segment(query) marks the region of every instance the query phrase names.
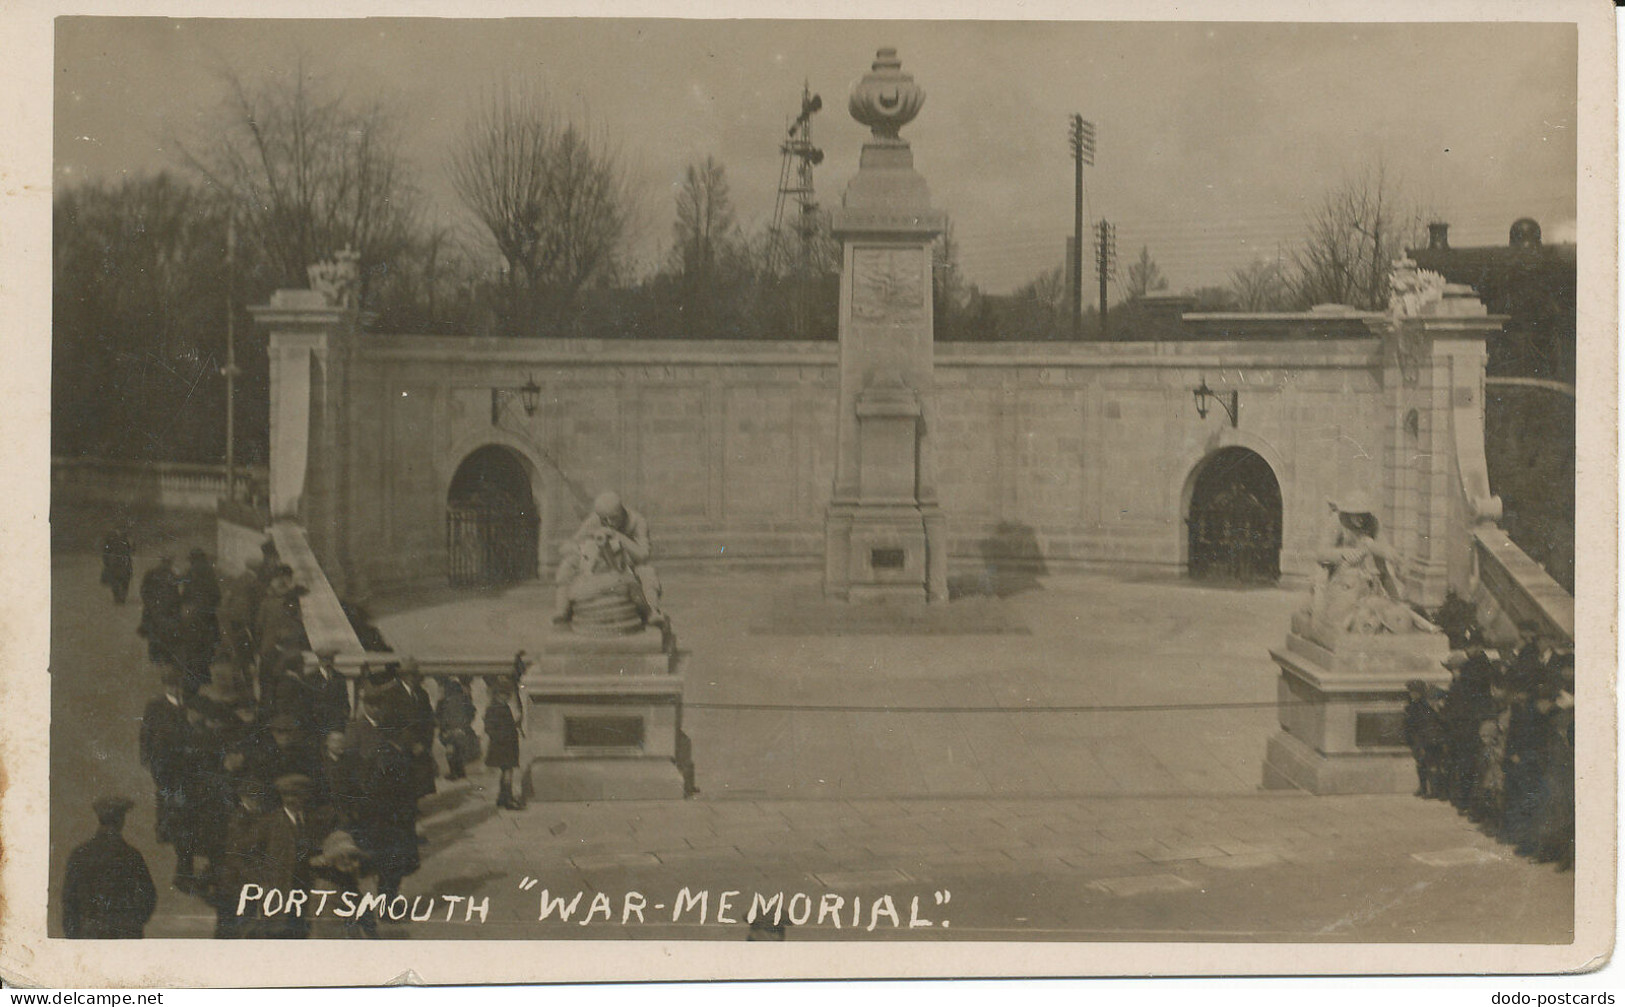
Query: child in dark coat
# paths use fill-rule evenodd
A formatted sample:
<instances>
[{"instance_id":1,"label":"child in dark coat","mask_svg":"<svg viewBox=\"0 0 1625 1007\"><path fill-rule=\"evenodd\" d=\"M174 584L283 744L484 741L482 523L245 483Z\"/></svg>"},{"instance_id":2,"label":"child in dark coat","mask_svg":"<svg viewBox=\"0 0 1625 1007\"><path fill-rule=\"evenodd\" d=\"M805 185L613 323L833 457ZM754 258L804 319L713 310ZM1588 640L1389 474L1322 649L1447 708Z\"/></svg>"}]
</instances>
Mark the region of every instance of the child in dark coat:
<instances>
[{"instance_id":1,"label":"child in dark coat","mask_svg":"<svg viewBox=\"0 0 1625 1007\"><path fill-rule=\"evenodd\" d=\"M1429 687L1425 681L1417 679L1407 682L1408 701L1403 712L1403 730L1405 742L1411 750L1416 766L1418 786L1414 796L1444 799L1449 797L1444 762L1445 732L1443 722L1432 701Z\"/></svg>"},{"instance_id":2,"label":"child in dark coat","mask_svg":"<svg viewBox=\"0 0 1625 1007\"><path fill-rule=\"evenodd\" d=\"M511 702L512 686L509 680L493 677L487 680L491 698L484 714L483 724L487 745L485 764L500 771L499 795L496 802L498 807L511 810L519 810L524 806L516 797L513 786L513 773L520 761L518 725Z\"/></svg>"}]
</instances>

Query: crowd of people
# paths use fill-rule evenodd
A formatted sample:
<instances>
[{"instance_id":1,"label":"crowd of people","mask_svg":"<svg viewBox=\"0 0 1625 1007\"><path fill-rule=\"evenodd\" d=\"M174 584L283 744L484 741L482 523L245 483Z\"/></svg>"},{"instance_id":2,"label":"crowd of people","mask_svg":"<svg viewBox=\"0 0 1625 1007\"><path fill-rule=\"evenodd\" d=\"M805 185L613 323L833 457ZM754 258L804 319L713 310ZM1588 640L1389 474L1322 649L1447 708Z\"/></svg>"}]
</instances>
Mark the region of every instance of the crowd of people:
<instances>
[{"instance_id":1,"label":"crowd of people","mask_svg":"<svg viewBox=\"0 0 1625 1007\"><path fill-rule=\"evenodd\" d=\"M1415 760L1418 781L1417 796L1448 801L1490 835L1513 847L1518 855L1572 869L1575 843L1574 662L1572 650L1553 646L1528 625L1510 658L1486 647L1476 628L1465 628L1453 642L1460 644L1446 662L1452 680L1444 690L1418 679L1407 683L1408 700L1404 713L1404 734Z\"/></svg>"},{"instance_id":2,"label":"crowd of people","mask_svg":"<svg viewBox=\"0 0 1625 1007\"><path fill-rule=\"evenodd\" d=\"M331 923L337 936L376 936L376 920L369 915L327 921L286 913L269 916L238 903L245 885L394 896L420 864L419 806L442 776L433 745L438 734L449 780L462 779L481 756L500 773L498 807L518 809L523 799L514 784L521 726L515 686L525 667L522 653L512 675L486 676L483 746L469 679L444 678L435 701L413 662L362 668L354 684L336 669L334 652L309 653L293 573L267 542L261 562L238 577L221 580L207 554L194 549L183 572L165 555L142 579L140 629L163 684L141 717L139 754L155 788L157 839L175 851L174 889L203 899L216 913L215 937L305 937ZM152 882L143 858L120 835L129 801L102 797L95 807L103 829L71 858L64 886L64 927L69 936L139 936L156 903L145 897L132 909L128 892L151 892ZM113 532L103 544L104 579L120 604L119 570L128 555L127 539Z\"/></svg>"}]
</instances>

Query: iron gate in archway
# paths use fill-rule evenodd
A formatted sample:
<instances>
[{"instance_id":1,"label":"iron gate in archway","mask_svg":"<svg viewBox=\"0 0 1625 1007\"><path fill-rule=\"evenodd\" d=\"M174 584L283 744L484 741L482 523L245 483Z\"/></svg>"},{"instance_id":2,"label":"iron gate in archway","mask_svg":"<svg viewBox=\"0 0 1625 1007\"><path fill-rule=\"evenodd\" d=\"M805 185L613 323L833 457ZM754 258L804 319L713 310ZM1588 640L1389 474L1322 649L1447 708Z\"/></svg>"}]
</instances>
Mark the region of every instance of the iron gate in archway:
<instances>
[{"instance_id":1,"label":"iron gate in archway","mask_svg":"<svg viewBox=\"0 0 1625 1007\"><path fill-rule=\"evenodd\" d=\"M446 526L449 581L456 586L490 586L517 582L538 577L539 520L529 481L523 465L509 449L490 444L471 453L458 468L448 493Z\"/></svg>"},{"instance_id":2,"label":"iron gate in archway","mask_svg":"<svg viewBox=\"0 0 1625 1007\"><path fill-rule=\"evenodd\" d=\"M1280 488L1273 471L1260 455L1243 448L1225 448L1208 459L1199 472L1192 493L1188 518L1189 574L1193 579L1226 580L1241 583L1274 583L1279 579L1282 515Z\"/></svg>"},{"instance_id":3,"label":"iron gate in archway","mask_svg":"<svg viewBox=\"0 0 1625 1007\"><path fill-rule=\"evenodd\" d=\"M447 515L447 536L451 583L456 586L484 586L510 583L538 577L538 523L535 516L508 508L451 507Z\"/></svg>"}]
</instances>

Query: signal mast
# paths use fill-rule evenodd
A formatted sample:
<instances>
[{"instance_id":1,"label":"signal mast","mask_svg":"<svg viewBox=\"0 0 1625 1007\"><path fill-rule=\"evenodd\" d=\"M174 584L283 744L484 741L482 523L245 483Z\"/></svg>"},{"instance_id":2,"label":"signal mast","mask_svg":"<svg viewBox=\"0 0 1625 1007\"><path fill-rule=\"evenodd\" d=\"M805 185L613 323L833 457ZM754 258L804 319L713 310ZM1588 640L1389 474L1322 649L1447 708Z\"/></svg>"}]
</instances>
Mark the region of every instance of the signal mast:
<instances>
[{"instance_id":1,"label":"signal mast","mask_svg":"<svg viewBox=\"0 0 1625 1007\"><path fill-rule=\"evenodd\" d=\"M787 137L781 144L781 174L770 237L768 274L776 279L793 271L793 335L803 339L806 334L813 242L819 231L818 206L814 193L812 169L823 160L823 151L811 142L810 118L822 108L821 96L811 93L805 80L800 113L788 128ZM787 208L794 203L794 219L786 223ZM797 239L792 249L791 234Z\"/></svg>"}]
</instances>

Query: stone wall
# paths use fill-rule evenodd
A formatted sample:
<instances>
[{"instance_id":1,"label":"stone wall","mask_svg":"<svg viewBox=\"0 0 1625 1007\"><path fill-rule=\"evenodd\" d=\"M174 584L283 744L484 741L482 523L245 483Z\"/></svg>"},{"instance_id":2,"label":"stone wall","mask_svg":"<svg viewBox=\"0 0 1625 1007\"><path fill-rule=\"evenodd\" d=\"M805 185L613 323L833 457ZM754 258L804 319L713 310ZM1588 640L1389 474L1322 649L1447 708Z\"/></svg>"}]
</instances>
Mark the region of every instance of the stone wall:
<instances>
[{"instance_id":1,"label":"stone wall","mask_svg":"<svg viewBox=\"0 0 1625 1007\"><path fill-rule=\"evenodd\" d=\"M445 577L446 495L459 462L486 443L510 448L529 475L543 525L544 567L602 487L614 487L650 518L662 563L715 560L816 565L822 556L823 516L833 478L837 348L832 343L505 341L364 335L343 351L328 350L329 407L338 423L337 437L312 436L344 463L310 479L310 493L346 498L305 502L317 551L334 554L346 595L360 597L376 586ZM1079 344L940 344L936 347L937 465L956 578L995 564L1041 561L1053 570L1097 566L1176 574L1186 561L1185 513L1196 471L1215 451L1236 445L1258 452L1276 473L1283 495L1283 574L1298 579L1310 573L1326 497L1343 489L1381 487L1388 427L1381 339ZM1216 405L1204 420L1195 411L1191 389L1204 379L1217 391L1241 390L1236 428ZM491 387L517 388L529 376L543 389L537 414L527 417L517 395L505 397L496 426L491 423ZM347 533L324 543L320 530L332 508Z\"/></svg>"}]
</instances>

